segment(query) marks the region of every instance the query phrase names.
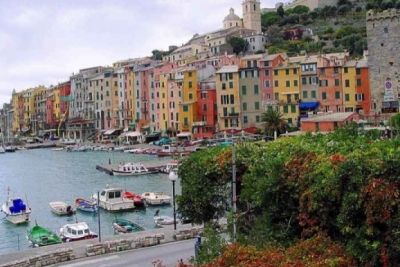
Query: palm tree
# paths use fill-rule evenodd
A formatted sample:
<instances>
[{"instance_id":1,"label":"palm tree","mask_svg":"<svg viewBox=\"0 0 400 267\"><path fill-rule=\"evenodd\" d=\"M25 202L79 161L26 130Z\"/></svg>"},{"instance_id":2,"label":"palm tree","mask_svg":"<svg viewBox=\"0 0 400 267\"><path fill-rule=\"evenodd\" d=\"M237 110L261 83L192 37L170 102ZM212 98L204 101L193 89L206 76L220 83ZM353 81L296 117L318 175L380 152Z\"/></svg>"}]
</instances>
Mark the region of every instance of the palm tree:
<instances>
[{"instance_id":1,"label":"palm tree","mask_svg":"<svg viewBox=\"0 0 400 267\"><path fill-rule=\"evenodd\" d=\"M270 136L273 136L275 131L276 131L278 135L284 131L286 129L287 123L283 117L283 115L277 110L270 108L267 111L262 114L262 120L264 123L264 133Z\"/></svg>"}]
</instances>

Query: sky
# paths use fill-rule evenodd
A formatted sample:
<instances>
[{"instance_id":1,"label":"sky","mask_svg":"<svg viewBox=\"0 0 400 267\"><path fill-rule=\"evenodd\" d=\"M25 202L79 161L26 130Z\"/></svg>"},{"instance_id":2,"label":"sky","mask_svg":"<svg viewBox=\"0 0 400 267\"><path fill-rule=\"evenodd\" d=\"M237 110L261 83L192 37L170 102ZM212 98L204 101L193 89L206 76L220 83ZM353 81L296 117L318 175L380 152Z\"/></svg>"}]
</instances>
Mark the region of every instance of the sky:
<instances>
[{"instance_id":1,"label":"sky","mask_svg":"<svg viewBox=\"0 0 400 267\"><path fill-rule=\"evenodd\" d=\"M228 14L230 6L234 8L237 15L242 16L241 0L40 0L0 0L0 108L11 99L12 90L21 91L28 88L43 85L47 86L54 85L68 80L71 74L87 67L102 65L110 65L116 61L131 58L149 56L154 49L167 50L169 45L181 45L188 41L195 33L204 33L222 28L222 20ZM261 8L274 6L276 0L261 0Z\"/></svg>"}]
</instances>

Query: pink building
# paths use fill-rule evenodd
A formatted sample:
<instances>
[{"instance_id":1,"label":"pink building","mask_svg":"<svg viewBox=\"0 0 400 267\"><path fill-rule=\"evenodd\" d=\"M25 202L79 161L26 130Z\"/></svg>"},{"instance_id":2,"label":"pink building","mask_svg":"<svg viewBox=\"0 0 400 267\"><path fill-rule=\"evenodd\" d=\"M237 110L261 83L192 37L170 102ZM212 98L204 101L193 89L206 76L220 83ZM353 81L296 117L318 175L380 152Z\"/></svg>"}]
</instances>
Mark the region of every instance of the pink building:
<instances>
[{"instance_id":1,"label":"pink building","mask_svg":"<svg viewBox=\"0 0 400 267\"><path fill-rule=\"evenodd\" d=\"M267 55L262 58L259 62L259 75L261 92L261 96L262 106L263 110L266 110L268 106L276 104L273 91L273 69L284 61L284 54L275 54L273 55Z\"/></svg>"}]
</instances>

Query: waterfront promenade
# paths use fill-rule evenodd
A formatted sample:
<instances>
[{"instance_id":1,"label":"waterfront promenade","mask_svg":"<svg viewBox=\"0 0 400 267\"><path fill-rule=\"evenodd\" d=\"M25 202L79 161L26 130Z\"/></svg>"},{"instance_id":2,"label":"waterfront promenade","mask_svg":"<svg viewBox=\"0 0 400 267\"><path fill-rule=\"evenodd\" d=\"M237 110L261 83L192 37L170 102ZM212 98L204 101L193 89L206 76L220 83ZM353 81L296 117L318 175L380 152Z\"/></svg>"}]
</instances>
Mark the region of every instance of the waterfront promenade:
<instances>
[{"instance_id":1,"label":"waterfront promenade","mask_svg":"<svg viewBox=\"0 0 400 267\"><path fill-rule=\"evenodd\" d=\"M52 264L58 264L62 262L90 257L95 257L100 255L104 255L135 249L142 249L145 247L150 247L185 240L192 240L192 248L194 254L194 243L193 238L202 233L202 226L186 225L178 225L176 231L169 227L142 232L109 237L104 238L101 243L96 239L70 243L67 243L45 247L37 248L21 252L1 255L0 260L0 267L46 266ZM187 243L186 244L182 256L176 260L182 259L186 255L191 256L190 250ZM149 265L144 266L151 266L152 261L157 260L157 258L151 258L152 253L148 253ZM145 264L146 258L142 257L141 261ZM176 255L181 255L179 251L175 249ZM158 251L157 247L154 247L153 251ZM161 249L162 253L166 253L165 249ZM74 267L79 265L70 265ZM91 262L96 264L96 261Z\"/></svg>"}]
</instances>

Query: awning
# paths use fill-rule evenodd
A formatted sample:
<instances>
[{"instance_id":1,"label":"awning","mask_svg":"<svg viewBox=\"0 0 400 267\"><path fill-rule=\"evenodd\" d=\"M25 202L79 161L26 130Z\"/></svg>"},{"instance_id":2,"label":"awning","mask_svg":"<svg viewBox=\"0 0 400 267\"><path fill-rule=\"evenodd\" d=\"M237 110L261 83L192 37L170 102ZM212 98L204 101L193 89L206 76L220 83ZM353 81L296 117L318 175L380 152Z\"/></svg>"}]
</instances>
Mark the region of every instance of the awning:
<instances>
[{"instance_id":1,"label":"awning","mask_svg":"<svg viewBox=\"0 0 400 267\"><path fill-rule=\"evenodd\" d=\"M118 130L116 129L111 129L106 131L105 130L104 135L111 135L116 131Z\"/></svg>"},{"instance_id":2,"label":"awning","mask_svg":"<svg viewBox=\"0 0 400 267\"><path fill-rule=\"evenodd\" d=\"M302 110L313 110L317 108L318 108L319 104L319 102L301 102L299 105L299 109Z\"/></svg>"},{"instance_id":3,"label":"awning","mask_svg":"<svg viewBox=\"0 0 400 267\"><path fill-rule=\"evenodd\" d=\"M190 137L192 134L189 132L184 132L177 134L177 137Z\"/></svg>"},{"instance_id":4,"label":"awning","mask_svg":"<svg viewBox=\"0 0 400 267\"><path fill-rule=\"evenodd\" d=\"M123 137L138 137L143 135L139 132L125 132L120 136Z\"/></svg>"}]
</instances>

